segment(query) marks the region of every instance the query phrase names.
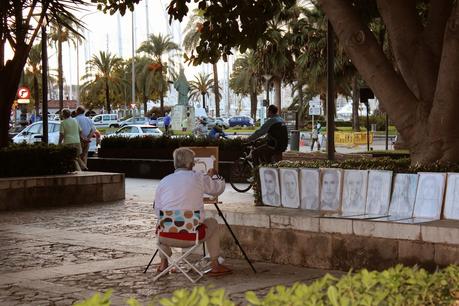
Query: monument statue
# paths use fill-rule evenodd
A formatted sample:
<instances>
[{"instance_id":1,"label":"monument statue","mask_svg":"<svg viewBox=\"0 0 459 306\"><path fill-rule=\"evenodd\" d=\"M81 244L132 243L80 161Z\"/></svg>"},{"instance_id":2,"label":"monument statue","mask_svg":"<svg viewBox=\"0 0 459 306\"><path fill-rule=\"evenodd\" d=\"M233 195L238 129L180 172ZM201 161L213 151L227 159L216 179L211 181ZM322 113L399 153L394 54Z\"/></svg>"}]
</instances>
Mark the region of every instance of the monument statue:
<instances>
[{"instance_id":1,"label":"monument statue","mask_svg":"<svg viewBox=\"0 0 459 306\"><path fill-rule=\"evenodd\" d=\"M178 105L188 105L188 99L189 85L184 73L184 69L180 67L180 72L179 77L175 80L174 85L175 88L178 92Z\"/></svg>"}]
</instances>

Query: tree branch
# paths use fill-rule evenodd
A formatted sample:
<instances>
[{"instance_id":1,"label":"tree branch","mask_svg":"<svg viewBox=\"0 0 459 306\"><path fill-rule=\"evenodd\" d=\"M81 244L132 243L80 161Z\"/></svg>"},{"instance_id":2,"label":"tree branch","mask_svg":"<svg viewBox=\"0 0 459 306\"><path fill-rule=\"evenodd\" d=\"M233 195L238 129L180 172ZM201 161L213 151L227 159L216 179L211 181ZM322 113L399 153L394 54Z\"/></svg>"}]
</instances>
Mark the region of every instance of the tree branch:
<instances>
[{"instance_id":1,"label":"tree branch","mask_svg":"<svg viewBox=\"0 0 459 306\"><path fill-rule=\"evenodd\" d=\"M30 7L29 12L26 19L25 26L28 30L30 23L31 19L36 6L38 0L33 0L33 1Z\"/></svg>"},{"instance_id":2,"label":"tree branch","mask_svg":"<svg viewBox=\"0 0 459 306\"><path fill-rule=\"evenodd\" d=\"M459 103L456 102L459 95L459 27L459 4L457 1L445 28L445 33L443 43L443 47L436 88L434 102L428 123L430 128L429 135L435 145L442 152L443 159L448 160L456 160L459 153L459 126L457 122L457 115L459 112Z\"/></svg>"},{"instance_id":3,"label":"tree branch","mask_svg":"<svg viewBox=\"0 0 459 306\"><path fill-rule=\"evenodd\" d=\"M434 56L438 59L438 64L440 59L442 51L445 28L448 19L452 8L453 0L431 0L428 18L426 26L424 30L424 38L427 44L430 48Z\"/></svg>"},{"instance_id":4,"label":"tree branch","mask_svg":"<svg viewBox=\"0 0 459 306\"><path fill-rule=\"evenodd\" d=\"M407 141L411 142L415 141L415 137L411 137L417 132L414 126L418 119L416 113L417 99L409 89L399 75L395 73L391 63L387 59L372 33L369 30L361 21L356 11L348 1L336 0L319 0L320 5L333 25L340 42L344 47L346 53L351 59L365 81L373 90L387 112L397 125L397 127Z\"/></svg>"},{"instance_id":5,"label":"tree branch","mask_svg":"<svg viewBox=\"0 0 459 306\"><path fill-rule=\"evenodd\" d=\"M392 48L397 66L405 81L408 86L418 99L421 98L419 86L416 76L417 74L414 55L418 52L419 39L422 32L422 27L416 14L416 0L377 0L378 9L384 21L392 44Z\"/></svg>"}]
</instances>

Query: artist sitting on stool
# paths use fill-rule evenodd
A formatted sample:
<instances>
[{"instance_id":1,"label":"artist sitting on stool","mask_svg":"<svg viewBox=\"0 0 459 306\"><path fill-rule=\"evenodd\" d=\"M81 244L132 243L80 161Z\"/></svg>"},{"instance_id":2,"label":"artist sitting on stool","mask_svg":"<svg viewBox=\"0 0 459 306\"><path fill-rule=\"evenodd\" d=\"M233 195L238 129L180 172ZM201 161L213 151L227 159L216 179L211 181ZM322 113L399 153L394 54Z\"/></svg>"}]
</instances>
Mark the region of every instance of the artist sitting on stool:
<instances>
[{"instance_id":1,"label":"artist sitting on stool","mask_svg":"<svg viewBox=\"0 0 459 306\"><path fill-rule=\"evenodd\" d=\"M207 174L193 171L195 153L191 149L185 148L178 148L173 153L175 172L167 176L161 180L156 190L155 202L154 206L156 215L159 217L159 211L174 210L187 210L194 211L199 210L201 213L201 221L205 226L205 237L202 239L207 243L207 247L211 258L211 270L207 275L223 275L231 272L232 270L218 262L218 258L220 254L220 240L217 221L213 218L204 219L204 207L203 200L204 194L215 196L222 194L225 188L225 183L224 179L212 177L217 175L216 169L209 169ZM183 242L184 247L190 246L185 244L190 241L183 241L170 238L158 237L158 246L170 256L172 250L164 243L171 242L179 248ZM160 272L168 267L168 261L160 252L161 262L157 272Z\"/></svg>"}]
</instances>

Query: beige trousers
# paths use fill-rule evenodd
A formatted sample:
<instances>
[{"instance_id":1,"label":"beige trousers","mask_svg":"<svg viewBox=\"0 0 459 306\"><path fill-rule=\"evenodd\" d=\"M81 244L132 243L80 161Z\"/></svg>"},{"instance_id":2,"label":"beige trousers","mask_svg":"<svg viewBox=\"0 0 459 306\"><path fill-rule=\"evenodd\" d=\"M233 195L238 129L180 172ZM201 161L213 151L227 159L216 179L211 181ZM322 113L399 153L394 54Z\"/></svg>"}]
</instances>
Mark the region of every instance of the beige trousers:
<instances>
[{"instance_id":1,"label":"beige trousers","mask_svg":"<svg viewBox=\"0 0 459 306\"><path fill-rule=\"evenodd\" d=\"M211 258L217 258L220 254L220 245L219 236L218 225L217 221L213 218L206 218L203 223L207 226L206 231L205 238L202 240L206 242L208 252L209 252ZM190 247L194 245L196 241L179 240L170 238L160 237L158 235L158 247L162 249L168 256L172 255L171 247L175 247L184 248ZM165 260L166 258L160 251L160 257Z\"/></svg>"}]
</instances>

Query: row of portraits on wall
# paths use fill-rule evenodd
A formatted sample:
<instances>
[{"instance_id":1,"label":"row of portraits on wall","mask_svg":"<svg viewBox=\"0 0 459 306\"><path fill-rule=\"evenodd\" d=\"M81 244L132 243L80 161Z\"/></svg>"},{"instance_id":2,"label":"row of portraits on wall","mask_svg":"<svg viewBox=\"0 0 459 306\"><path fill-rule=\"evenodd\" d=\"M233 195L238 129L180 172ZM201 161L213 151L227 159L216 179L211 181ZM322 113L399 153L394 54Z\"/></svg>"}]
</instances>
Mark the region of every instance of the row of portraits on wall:
<instances>
[{"instance_id":1,"label":"row of portraits on wall","mask_svg":"<svg viewBox=\"0 0 459 306\"><path fill-rule=\"evenodd\" d=\"M400 220L406 218L440 219L444 201L443 215L445 219L459 219L459 173L424 173L412 174L398 173L393 176L392 171L378 170L347 170L331 168L316 169L302 168L273 168L261 167L260 174L262 200L265 205L313 210L326 212L336 216L359 218L385 218L389 220Z\"/></svg>"}]
</instances>

